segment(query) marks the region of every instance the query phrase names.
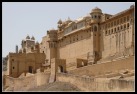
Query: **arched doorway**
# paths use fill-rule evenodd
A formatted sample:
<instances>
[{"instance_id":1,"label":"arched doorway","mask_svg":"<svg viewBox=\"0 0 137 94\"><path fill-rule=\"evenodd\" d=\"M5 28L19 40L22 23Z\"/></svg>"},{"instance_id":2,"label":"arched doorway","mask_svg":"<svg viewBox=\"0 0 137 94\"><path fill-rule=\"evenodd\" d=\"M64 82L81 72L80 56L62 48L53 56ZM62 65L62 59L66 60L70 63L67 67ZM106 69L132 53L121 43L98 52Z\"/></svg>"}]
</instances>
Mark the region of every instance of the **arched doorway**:
<instances>
[{"instance_id":1,"label":"arched doorway","mask_svg":"<svg viewBox=\"0 0 137 94\"><path fill-rule=\"evenodd\" d=\"M84 66L84 62L82 60L81 65L82 66Z\"/></svg>"},{"instance_id":2,"label":"arched doorway","mask_svg":"<svg viewBox=\"0 0 137 94\"><path fill-rule=\"evenodd\" d=\"M32 73L33 72L32 67L33 66L29 66L29 73Z\"/></svg>"},{"instance_id":3,"label":"arched doorway","mask_svg":"<svg viewBox=\"0 0 137 94\"><path fill-rule=\"evenodd\" d=\"M64 72L63 66L58 66L58 71L59 73Z\"/></svg>"}]
</instances>

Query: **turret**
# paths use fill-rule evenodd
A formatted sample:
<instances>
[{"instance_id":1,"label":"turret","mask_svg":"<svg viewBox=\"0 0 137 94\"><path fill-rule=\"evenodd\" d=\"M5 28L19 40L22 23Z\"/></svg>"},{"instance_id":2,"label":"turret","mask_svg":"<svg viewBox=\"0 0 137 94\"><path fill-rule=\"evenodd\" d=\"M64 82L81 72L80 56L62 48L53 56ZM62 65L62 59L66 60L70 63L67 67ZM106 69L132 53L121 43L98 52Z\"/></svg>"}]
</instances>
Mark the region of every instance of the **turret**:
<instances>
[{"instance_id":1,"label":"turret","mask_svg":"<svg viewBox=\"0 0 137 94\"><path fill-rule=\"evenodd\" d=\"M101 20L102 10L97 7L96 7L93 9L92 10L90 14L91 16L91 22L94 23L99 23Z\"/></svg>"},{"instance_id":2,"label":"turret","mask_svg":"<svg viewBox=\"0 0 137 94\"><path fill-rule=\"evenodd\" d=\"M16 53L18 53L18 46L16 44Z\"/></svg>"},{"instance_id":3,"label":"turret","mask_svg":"<svg viewBox=\"0 0 137 94\"><path fill-rule=\"evenodd\" d=\"M49 59L49 63L52 58L56 58L56 54L57 42L57 30L53 29L52 29L47 31L47 35L49 39L48 38L49 48L49 52L50 54Z\"/></svg>"}]
</instances>

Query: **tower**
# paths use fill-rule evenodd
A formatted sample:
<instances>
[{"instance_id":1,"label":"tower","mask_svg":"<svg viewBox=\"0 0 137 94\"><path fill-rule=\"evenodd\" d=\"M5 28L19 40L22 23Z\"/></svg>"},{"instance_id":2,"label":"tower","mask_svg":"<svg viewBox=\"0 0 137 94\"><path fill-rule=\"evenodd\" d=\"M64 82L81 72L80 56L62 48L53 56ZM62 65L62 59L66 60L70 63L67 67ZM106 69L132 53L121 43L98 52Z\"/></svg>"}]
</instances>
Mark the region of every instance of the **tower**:
<instances>
[{"instance_id":1,"label":"tower","mask_svg":"<svg viewBox=\"0 0 137 94\"><path fill-rule=\"evenodd\" d=\"M48 55L49 59L49 63L52 58L56 58L57 46L57 30L52 29L52 30L47 31L47 35L49 39L48 38L49 48L49 57Z\"/></svg>"},{"instance_id":2,"label":"tower","mask_svg":"<svg viewBox=\"0 0 137 94\"><path fill-rule=\"evenodd\" d=\"M101 58L101 41L102 37L101 36L101 32L99 28L100 28L100 24L102 12L102 10L96 7L97 8L92 9L91 14L90 12L91 18L92 27L93 33L93 46L94 60L95 64L96 62L97 61Z\"/></svg>"},{"instance_id":3,"label":"tower","mask_svg":"<svg viewBox=\"0 0 137 94\"><path fill-rule=\"evenodd\" d=\"M18 53L18 45L16 45L16 53Z\"/></svg>"}]
</instances>

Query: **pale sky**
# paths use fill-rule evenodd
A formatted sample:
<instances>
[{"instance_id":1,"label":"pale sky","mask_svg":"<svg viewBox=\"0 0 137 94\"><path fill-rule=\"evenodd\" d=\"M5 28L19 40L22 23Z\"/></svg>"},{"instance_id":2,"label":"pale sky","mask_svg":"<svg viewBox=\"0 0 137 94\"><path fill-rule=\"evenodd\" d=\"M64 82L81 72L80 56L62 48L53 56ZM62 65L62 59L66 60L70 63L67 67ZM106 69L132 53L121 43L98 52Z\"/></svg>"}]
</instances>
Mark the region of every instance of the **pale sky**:
<instances>
[{"instance_id":1,"label":"pale sky","mask_svg":"<svg viewBox=\"0 0 137 94\"><path fill-rule=\"evenodd\" d=\"M10 52L15 52L15 46L18 45L20 50L21 46L21 40L26 38L27 34L31 36L30 37L33 35L35 37L36 41L40 42L42 41L42 37L46 35L47 34L47 30L54 28L55 30L57 27L57 23L59 19L65 20L69 17L72 20L74 20L80 17L85 16L89 13L90 13L93 8L97 7L103 10L101 11L104 13L112 14L113 15L117 13L127 9L133 4L135 5L135 3L133 2L107 2L109 3L103 2L99 2L101 3L95 2L66 2L68 3L62 2L62 3L57 2L51 3L53 2L2 2L2 57L5 57Z\"/></svg>"}]
</instances>

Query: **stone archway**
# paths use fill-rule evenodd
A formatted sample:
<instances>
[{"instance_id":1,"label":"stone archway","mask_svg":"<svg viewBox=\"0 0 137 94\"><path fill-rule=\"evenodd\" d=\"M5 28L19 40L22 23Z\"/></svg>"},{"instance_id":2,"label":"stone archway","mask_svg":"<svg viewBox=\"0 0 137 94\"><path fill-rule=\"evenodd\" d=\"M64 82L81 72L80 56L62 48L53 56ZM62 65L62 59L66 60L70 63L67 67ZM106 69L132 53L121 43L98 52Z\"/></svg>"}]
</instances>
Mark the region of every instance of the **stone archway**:
<instances>
[{"instance_id":1,"label":"stone archway","mask_svg":"<svg viewBox=\"0 0 137 94\"><path fill-rule=\"evenodd\" d=\"M58 68L58 72L60 73L64 72L63 66L59 65Z\"/></svg>"},{"instance_id":2,"label":"stone archway","mask_svg":"<svg viewBox=\"0 0 137 94\"><path fill-rule=\"evenodd\" d=\"M33 73L33 69L32 66L29 66L29 73Z\"/></svg>"}]
</instances>

